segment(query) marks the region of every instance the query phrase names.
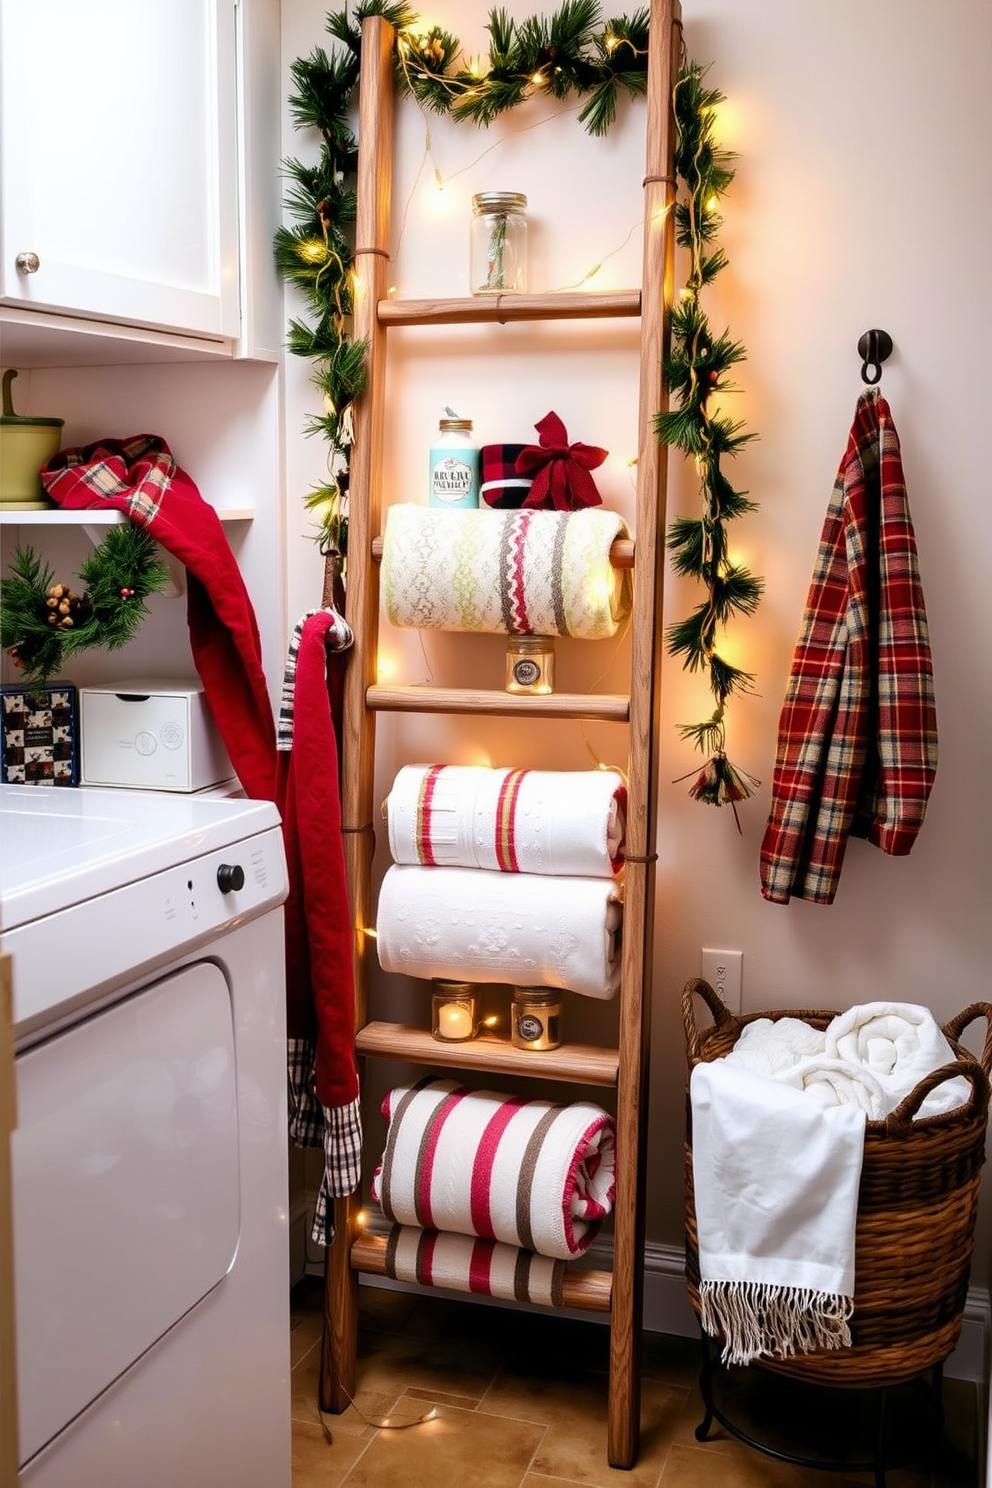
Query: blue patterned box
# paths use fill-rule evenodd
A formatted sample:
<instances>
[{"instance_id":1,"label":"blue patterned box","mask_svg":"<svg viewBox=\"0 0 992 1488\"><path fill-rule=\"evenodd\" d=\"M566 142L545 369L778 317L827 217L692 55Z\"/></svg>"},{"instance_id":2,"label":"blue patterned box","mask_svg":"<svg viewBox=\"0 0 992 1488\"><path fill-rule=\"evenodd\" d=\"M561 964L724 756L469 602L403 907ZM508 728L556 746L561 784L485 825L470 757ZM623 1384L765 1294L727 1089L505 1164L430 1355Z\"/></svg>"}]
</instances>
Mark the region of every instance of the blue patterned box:
<instances>
[{"instance_id":1,"label":"blue patterned box","mask_svg":"<svg viewBox=\"0 0 992 1488\"><path fill-rule=\"evenodd\" d=\"M78 784L78 712L76 687L72 683L57 681L37 685L11 684L0 687L0 713L2 717L2 768L0 778L4 784L30 784L72 787Z\"/></svg>"}]
</instances>

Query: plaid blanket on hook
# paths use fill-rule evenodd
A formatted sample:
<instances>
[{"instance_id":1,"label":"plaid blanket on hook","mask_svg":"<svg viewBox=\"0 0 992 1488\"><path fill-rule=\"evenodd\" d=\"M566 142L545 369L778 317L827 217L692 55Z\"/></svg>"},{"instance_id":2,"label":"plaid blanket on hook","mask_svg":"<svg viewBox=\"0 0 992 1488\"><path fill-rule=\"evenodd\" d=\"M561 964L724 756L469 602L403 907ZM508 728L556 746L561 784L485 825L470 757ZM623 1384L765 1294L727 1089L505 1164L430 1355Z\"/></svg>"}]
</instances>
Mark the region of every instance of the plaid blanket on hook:
<instances>
[{"instance_id":1,"label":"plaid blanket on hook","mask_svg":"<svg viewBox=\"0 0 992 1488\"><path fill-rule=\"evenodd\" d=\"M908 854L919 832L936 771L937 733L928 627L898 442L888 403L873 388L861 394L821 535L819 550L780 720L771 807L760 855L761 889L765 899L784 904L792 896L827 904L833 902L849 837L862 837L892 856Z\"/></svg>"}]
</instances>

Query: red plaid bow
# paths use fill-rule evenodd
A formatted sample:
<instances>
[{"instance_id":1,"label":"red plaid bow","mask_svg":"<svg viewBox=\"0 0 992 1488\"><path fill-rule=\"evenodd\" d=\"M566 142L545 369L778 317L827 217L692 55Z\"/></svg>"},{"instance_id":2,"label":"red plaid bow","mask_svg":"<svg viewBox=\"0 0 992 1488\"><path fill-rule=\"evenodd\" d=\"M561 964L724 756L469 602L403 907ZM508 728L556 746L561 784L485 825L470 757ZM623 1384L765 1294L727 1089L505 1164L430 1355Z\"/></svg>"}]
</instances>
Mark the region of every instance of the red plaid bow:
<instances>
[{"instance_id":1,"label":"red plaid bow","mask_svg":"<svg viewBox=\"0 0 992 1488\"><path fill-rule=\"evenodd\" d=\"M566 429L560 417L552 411L535 425L540 437L540 446L528 445L523 448L516 461L516 469L519 474L533 477L533 483L523 503L523 507L570 511L602 504L602 499L589 472L602 464L609 452L604 449L580 443L569 444Z\"/></svg>"}]
</instances>

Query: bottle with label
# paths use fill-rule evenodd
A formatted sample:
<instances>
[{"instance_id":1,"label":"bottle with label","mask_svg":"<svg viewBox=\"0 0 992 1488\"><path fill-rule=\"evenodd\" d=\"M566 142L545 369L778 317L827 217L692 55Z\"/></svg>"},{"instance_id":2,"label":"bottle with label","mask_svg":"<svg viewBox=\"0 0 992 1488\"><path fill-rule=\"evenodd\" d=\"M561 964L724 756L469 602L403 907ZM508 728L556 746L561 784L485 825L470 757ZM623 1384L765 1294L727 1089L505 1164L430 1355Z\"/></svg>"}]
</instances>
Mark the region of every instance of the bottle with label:
<instances>
[{"instance_id":1,"label":"bottle with label","mask_svg":"<svg viewBox=\"0 0 992 1488\"><path fill-rule=\"evenodd\" d=\"M478 508L480 483L480 451L474 442L472 421L455 417L445 417L440 420L439 433L430 450L430 470L429 503L431 507L453 510Z\"/></svg>"}]
</instances>

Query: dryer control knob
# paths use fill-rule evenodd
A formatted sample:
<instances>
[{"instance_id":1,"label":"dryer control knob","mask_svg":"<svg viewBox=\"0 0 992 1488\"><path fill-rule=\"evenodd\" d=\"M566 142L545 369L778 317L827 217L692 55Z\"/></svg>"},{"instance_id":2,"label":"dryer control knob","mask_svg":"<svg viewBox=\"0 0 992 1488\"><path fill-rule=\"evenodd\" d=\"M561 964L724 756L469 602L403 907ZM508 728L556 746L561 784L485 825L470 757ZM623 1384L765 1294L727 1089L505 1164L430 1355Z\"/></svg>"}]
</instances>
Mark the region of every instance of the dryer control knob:
<instances>
[{"instance_id":1,"label":"dryer control knob","mask_svg":"<svg viewBox=\"0 0 992 1488\"><path fill-rule=\"evenodd\" d=\"M220 890L223 894L240 890L244 887L245 877L243 867L239 864L230 864L222 863L217 870L217 883Z\"/></svg>"}]
</instances>

